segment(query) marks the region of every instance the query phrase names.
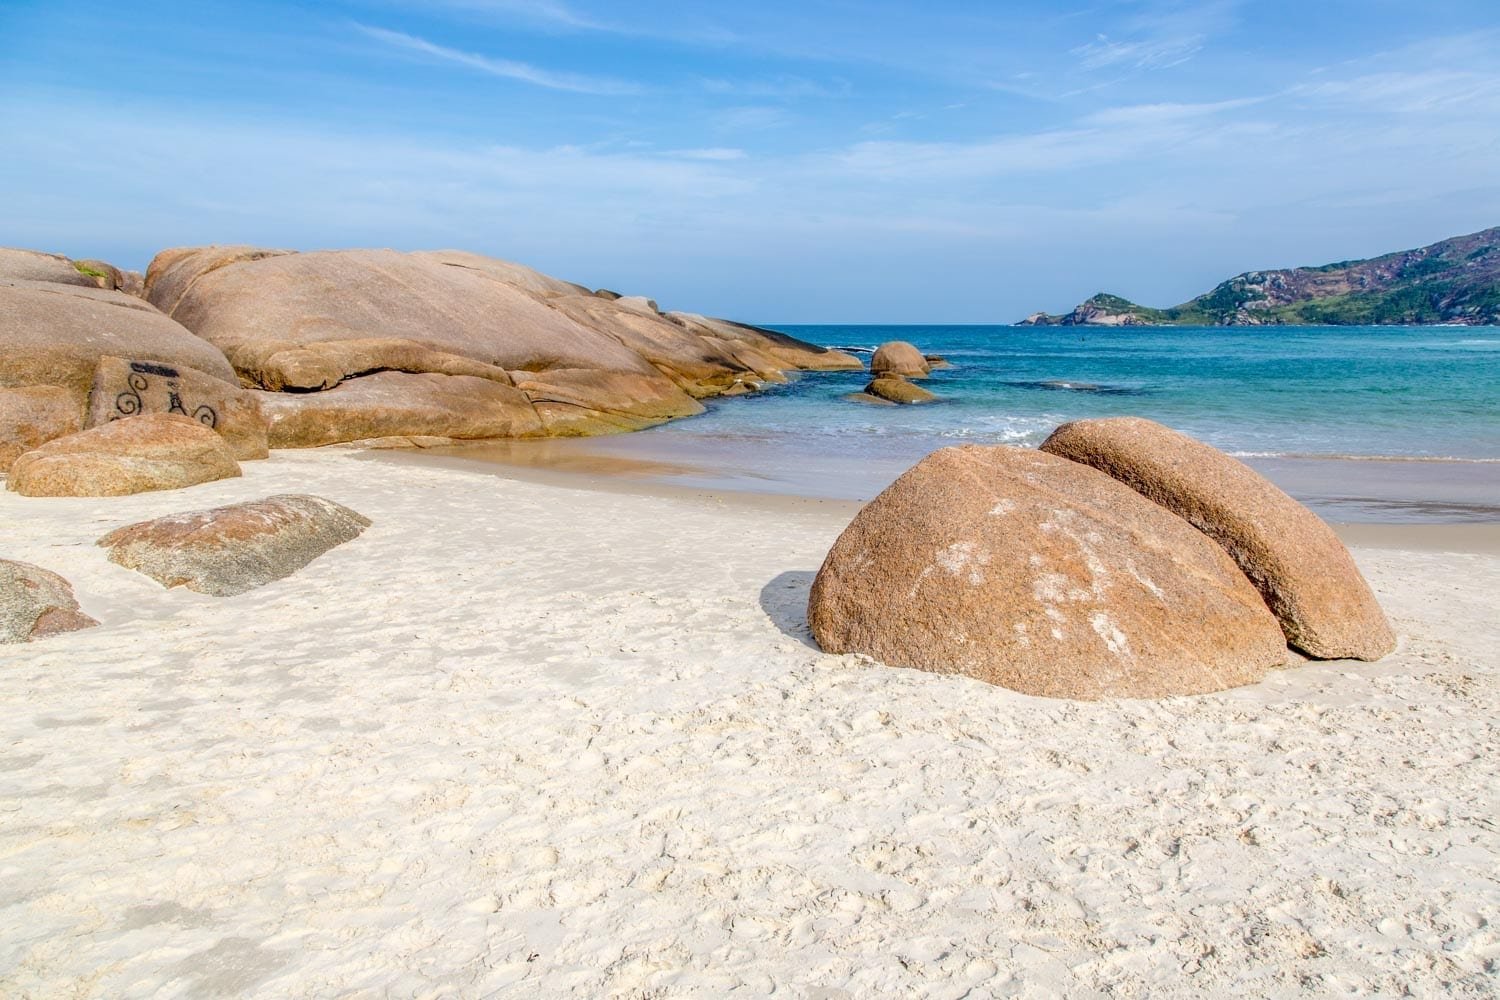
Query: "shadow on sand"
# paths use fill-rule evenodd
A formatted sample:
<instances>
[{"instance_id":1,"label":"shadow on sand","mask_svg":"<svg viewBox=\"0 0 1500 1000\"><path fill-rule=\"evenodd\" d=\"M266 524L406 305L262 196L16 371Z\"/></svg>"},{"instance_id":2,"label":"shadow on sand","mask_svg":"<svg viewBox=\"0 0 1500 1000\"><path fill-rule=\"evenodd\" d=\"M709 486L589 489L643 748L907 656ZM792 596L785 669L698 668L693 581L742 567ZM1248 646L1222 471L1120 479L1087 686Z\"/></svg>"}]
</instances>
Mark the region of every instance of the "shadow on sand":
<instances>
[{"instance_id":1,"label":"shadow on sand","mask_svg":"<svg viewBox=\"0 0 1500 1000\"><path fill-rule=\"evenodd\" d=\"M807 621L807 607L810 588L815 576L814 571L788 571L777 575L761 589L759 601L760 606L773 623L785 634L815 650L819 648L812 637Z\"/></svg>"}]
</instances>

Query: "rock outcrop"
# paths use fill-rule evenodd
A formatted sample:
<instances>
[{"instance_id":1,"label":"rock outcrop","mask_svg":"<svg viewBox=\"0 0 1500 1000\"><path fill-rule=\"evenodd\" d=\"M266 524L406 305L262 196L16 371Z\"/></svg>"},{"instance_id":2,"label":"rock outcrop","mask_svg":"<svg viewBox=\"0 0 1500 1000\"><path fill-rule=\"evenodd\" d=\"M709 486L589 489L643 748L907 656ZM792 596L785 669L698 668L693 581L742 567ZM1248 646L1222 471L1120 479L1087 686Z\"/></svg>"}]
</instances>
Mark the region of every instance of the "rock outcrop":
<instances>
[{"instance_id":1,"label":"rock outcrop","mask_svg":"<svg viewBox=\"0 0 1500 1000\"><path fill-rule=\"evenodd\" d=\"M27 563L0 559L0 644L13 644L94 626L99 623L82 612L69 584L59 575Z\"/></svg>"},{"instance_id":2,"label":"rock outcrop","mask_svg":"<svg viewBox=\"0 0 1500 1000\"><path fill-rule=\"evenodd\" d=\"M926 389L911 382L904 376L885 374L873 379L863 391L867 394L893 403L904 404L919 404L933 401L938 397Z\"/></svg>"},{"instance_id":3,"label":"rock outcrop","mask_svg":"<svg viewBox=\"0 0 1500 1000\"><path fill-rule=\"evenodd\" d=\"M1152 421L1135 417L1078 421L1060 426L1041 447L1045 452L1099 469L1192 524L1223 547L1260 591L1292 646L1314 658L1378 659L1395 649L1395 636L1370 589L1344 545L1321 519L1247 466L1220 451Z\"/></svg>"},{"instance_id":4,"label":"rock outcrop","mask_svg":"<svg viewBox=\"0 0 1500 1000\"><path fill-rule=\"evenodd\" d=\"M148 414L115 421L53 440L18 457L11 466L6 487L25 496L76 497L118 496L148 491L173 489L240 475L240 470L225 439L192 418L169 414Z\"/></svg>"},{"instance_id":5,"label":"rock outcrop","mask_svg":"<svg viewBox=\"0 0 1500 1000\"><path fill-rule=\"evenodd\" d=\"M407 437L441 437L447 439L469 439L542 436L543 423L529 397L514 386L468 375L414 374L388 371L344 381L331 390L313 393L259 393L261 407L269 423L269 443L276 448L303 448L374 438Z\"/></svg>"},{"instance_id":6,"label":"rock outcrop","mask_svg":"<svg viewBox=\"0 0 1500 1000\"><path fill-rule=\"evenodd\" d=\"M237 460L263 459L268 455L266 420L260 409L257 394L187 366L103 356L97 366L90 394L87 426L92 427L145 413L174 413L191 418L222 435Z\"/></svg>"},{"instance_id":7,"label":"rock outcrop","mask_svg":"<svg viewBox=\"0 0 1500 1000\"><path fill-rule=\"evenodd\" d=\"M1147 697L1202 693L1253 682L1287 658L1282 633L1258 594L1224 551L1186 522L1095 469L1035 451L1017 448L968 446L938 450L910 470L860 512L832 548L812 587L808 615L814 637L827 652L861 652L892 665L963 674L1030 694L1068 698Z\"/></svg>"},{"instance_id":8,"label":"rock outcrop","mask_svg":"<svg viewBox=\"0 0 1500 1000\"><path fill-rule=\"evenodd\" d=\"M284 416L292 411L336 410L344 416L328 432L272 432L273 444L377 436L491 437L497 408L516 397L492 387L517 389L533 411L500 419L507 436L588 434L631 430L702 411L697 399L781 379L784 367L857 367L857 360L766 331L680 314L661 314L652 301L637 297L610 298L514 264L454 251L403 254L387 250L290 253L241 246L163 251L151 264L146 281L148 299L226 354L242 380L264 390L324 394L350 381L393 373L461 379L440 384L426 378L361 387L337 402L279 401L266 408ZM417 392L409 427L388 404L391 386L399 384ZM359 415L362 396L373 395L381 412ZM470 407L454 399L472 388L478 394ZM429 404L434 392L447 401L436 411ZM480 429L471 410L485 411Z\"/></svg>"},{"instance_id":9,"label":"rock outcrop","mask_svg":"<svg viewBox=\"0 0 1500 1000\"><path fill-rule=\"evenodd\" d=\"M301 495L277 495L261 500L168 516L123 527L101 538L97 544L109 549L109 561L145 574L168 588L183 586L196 592L219 596L237 595L294 573L330 549L357 537L372 522L350 509L320 497Z\"/></svg>"},{"instance_id":10,"label":"rock outcrop","mask_svg":"<svg viewBox=\"0 0 1500 1000\"><path fill-rule=\"evenodd\" d=\"M880 345L873 354L870 365L870 370L873 375L891 374L912 378L926 377L930 372L930 366L925 357L914 345L904 341L892 341Z\"/></svg>"},{"instance_id":11,"label":"rock outcrop","mask_svg":"<svg viewBox=\"0 0 1500 1000\"><path fill-rule=\"evenodd\" d=\"M74 393L60 386L38 385L0 390L0 472L6 472L20 455L32 450L53 439L77 432L82 429L82 409Z\"/></svg>"}]
</instances>

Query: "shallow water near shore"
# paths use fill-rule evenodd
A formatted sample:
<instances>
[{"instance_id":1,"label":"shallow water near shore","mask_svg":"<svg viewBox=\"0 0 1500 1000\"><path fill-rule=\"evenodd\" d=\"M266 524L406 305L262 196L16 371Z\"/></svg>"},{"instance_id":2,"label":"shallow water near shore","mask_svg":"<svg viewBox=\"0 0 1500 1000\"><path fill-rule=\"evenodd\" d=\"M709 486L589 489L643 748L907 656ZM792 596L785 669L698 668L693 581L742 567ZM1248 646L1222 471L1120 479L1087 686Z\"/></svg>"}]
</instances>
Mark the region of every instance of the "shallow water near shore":
<instances>
[{"instance_id":1,"label":"shallow water near shore","mask_svg":"<svg viewBox=\"0 0 1500 1000\"><path fill-rule=\"evenodd\" d=\"M698 488L866 500L935 448L964 443L1036 446L1061 422L1088 417L1139 415L1158 420L1237 455L1330 521L1433 523L1500 522L1500 334L1484 328L1089 328L778 326L789 334L823 345L867 351L889 339L905 339L954 363L925 382L941 402L917 407L865 406L843 398L868 382L865 372L805 373L754 396L710 402L708 413L631 435L575 441L489 443L442 450L447 454L506 465L542 467L594 476L619 476Z\"/></svg>"}]
</instances>

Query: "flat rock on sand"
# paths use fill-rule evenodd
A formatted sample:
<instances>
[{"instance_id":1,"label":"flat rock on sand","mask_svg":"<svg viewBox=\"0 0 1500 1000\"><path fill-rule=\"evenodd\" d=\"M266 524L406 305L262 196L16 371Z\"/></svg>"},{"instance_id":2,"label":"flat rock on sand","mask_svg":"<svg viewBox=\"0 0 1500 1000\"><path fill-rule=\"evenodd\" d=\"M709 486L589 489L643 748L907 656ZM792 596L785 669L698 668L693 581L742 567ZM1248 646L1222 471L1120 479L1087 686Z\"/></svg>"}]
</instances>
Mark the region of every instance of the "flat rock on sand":
<instances>
[{"instance_id":1,"label":"flat rock on sand","mask_svg":"<svg viewBox=\"0 0 1500 1000\"><path fill-rule=\"evenodd\" d=\"M1395 636L1371 590L1344 545L1321 519L1247 466L1220 451L1155 422L1139 418L1114 418L1073 422L1059 427L1041 447L1045 452L1097 468L1183 518L1221 545L1261 592L1292 646L1316 658L1378 659L1395 649Z\"/></svg>"},{"instance_id":2,"label":"flat rock on sand","mask_svg":"<svg viewBox=\"0 0 1500 1000\"><path fill-rule=\"evenodd\" d=\"M15 459L6 482L9 489L26 496L118 496L148 491L173 489L240 475L240 469L223 437L189 417L158 413L126 418L53 440Z\"/></svg>"},{"instance_id":3,"label":"flat rock on sand","mask_svg":"<svg viewBox=\"0 0 1500 1000\"><path fill-rule=\"evenodd\" d=\"M1094 469L1027 449L969 446L938 450L911 469L861 511L833 546L811 589L808 618L816 640L828 652L862 652L891 665L967 675L1029 694L1086 699L1197 694L1250 683L1287 659L1283 636L1258 594L1222 549L1180 519Z\"/></svg>"},{"instance_id":4,"label":"flat rock on sand","mask_svg":"<svg viewBox=\"0 0 1500 1000\"><path fill-rule=\"evenodd\" d=\"M101 538L97 544L110 549L109 560L149 576L167 587L185 586L192 591L218 596L234 596L292 574L333 547L357 537L372 522L357 513L328 499L305 495L288 494L206 510L183 513L126 526Z\"/></svg>"},{"instance_id":5,"label":"flat rock on sand","mask_svg":"<svg viewBox=\"0 0 1500 1000\"><path fill-rule=\"evenodd\" d=\"M94 626L99 624L81 611L68 582L55 573L27 563L0 559L0 644L20 643L47 636Z\"/></svg>"}]
</instances>

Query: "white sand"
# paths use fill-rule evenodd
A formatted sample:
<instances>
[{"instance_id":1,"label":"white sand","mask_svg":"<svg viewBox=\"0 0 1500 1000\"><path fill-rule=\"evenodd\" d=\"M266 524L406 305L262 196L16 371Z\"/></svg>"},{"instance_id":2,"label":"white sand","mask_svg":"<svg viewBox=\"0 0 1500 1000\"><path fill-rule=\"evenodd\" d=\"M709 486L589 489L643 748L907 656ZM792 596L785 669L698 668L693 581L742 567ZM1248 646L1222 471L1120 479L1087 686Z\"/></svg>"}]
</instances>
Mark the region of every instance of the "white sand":
<instances>
[{"instance_id":1,"label":"white sand","mask_svg":"<svg viewBox=\"0 0 1500 1000\"><path fill-rule=\"evenodd\" d=\"M1160 702L1066 703L815 652L800 625L809 577L844 521L841 508L592 493L325 453L280 453L230 482L112 501L0 499L0 554L62 572L103 627L0 651L0 995L29 997L366 996L717 996L731 991L813 997L920 996L1495 995L1500 957L1500 555L1356 550L1404 639L1400 653L1379 664L1314 664L1223 695ZM228 600L171 590L107 562L95 538L134 519L288 491L317 492L374 518L374 528L286 580Z\"/></svg>"}]
</instances>

